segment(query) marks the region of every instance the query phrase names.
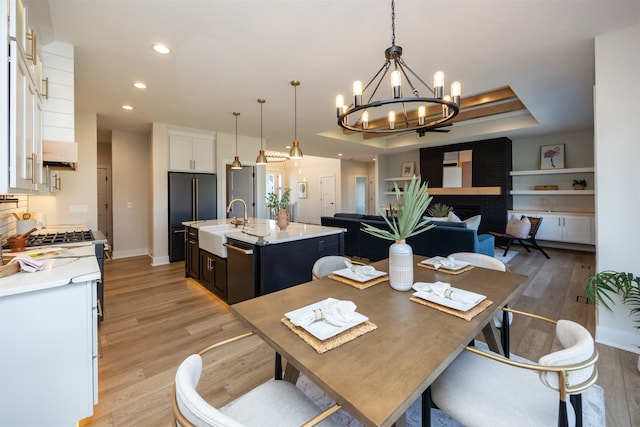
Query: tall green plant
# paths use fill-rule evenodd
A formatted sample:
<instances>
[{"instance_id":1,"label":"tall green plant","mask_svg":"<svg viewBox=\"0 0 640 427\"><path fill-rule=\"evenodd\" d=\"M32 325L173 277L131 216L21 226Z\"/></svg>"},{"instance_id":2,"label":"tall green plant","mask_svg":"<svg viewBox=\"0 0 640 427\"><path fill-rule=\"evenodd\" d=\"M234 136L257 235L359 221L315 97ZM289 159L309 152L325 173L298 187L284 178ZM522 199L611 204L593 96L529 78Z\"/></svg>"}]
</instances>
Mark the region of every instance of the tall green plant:
<instances>
[{"instance_id":1,"label":"tall green plant","mask_svg":"<svg viewBox=\"0 0 640 427\"><path fill-rule=\"evenodd\" d=\"M611 271L604 271L585 278L585 289L586 295L590 303L595 305L597 303L601 304L610 311L612 311L611 304L615 303L611 295L614 294L620 295L623 303L631 306L630 315L638 317L635 321L637 324L636 328L640 329L640 277L635 276L631 273Z\"/></svg>"},{"instance_id":2,"label":"tall green plant","mask_svg":"<svg viewBox=\"0 0 640 427\"><path fill-rule=\"evenodd\" d=\"M422 219L425 212L432 199L428 193L428 183L421 184L418 178L414 176L406 188L404 192L400 191L396 183L394 183L394 189L396 200L396 205L389 204L389 212L397 212L397 217L387 218L379 207L378 213L382 216L389 227L389 230L385 230L366 223L363 224L362 231L383 239L398 241L403 240L428 230L433 227L433 224L429 224L429 220Z\"/></svg>"}]
</instances>

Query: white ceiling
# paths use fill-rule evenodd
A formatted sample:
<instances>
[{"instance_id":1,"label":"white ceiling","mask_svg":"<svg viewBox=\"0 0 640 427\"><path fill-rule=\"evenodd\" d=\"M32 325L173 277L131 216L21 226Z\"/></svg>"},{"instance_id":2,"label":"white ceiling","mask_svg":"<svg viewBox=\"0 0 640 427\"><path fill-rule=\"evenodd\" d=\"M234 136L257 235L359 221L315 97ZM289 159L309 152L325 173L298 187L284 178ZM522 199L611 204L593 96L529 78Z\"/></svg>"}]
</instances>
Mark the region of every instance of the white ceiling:
<instances>
[{"instance_id":1,"label":"white ceiling","mask_svg":"<svg viewBox=\"0 0 640 427\"><path fill-rule=\"evenodd\" d=\"M384 62L384 50L391 45L391 0L25 0L38 22L41 45L56 40L75 45L75 111L97 112L99 130L147 131L152 121L234 134L235 130L233 111L242 112L237 124L241 135L260 137L258 98L264 98L264 134L268 149L283 150L294 138L294 89L289 82L294 79L302 81L297 94L298 137L304 154L337 158L339 153L357 160L369 160L377 153L389 153L426 146L499 136L517 137L593 129L594 36L640 23L640 0L396 0L396 44L404 48L403 60L428 83L436 70L444 70L448 81L461 80L464 94L470 95L510 85L538 123L520 115L455 125L448 134L428 133L425 137L405 136L363 143L361 138L343 140L335 118L335 95L341 93L348 99L352 80L369 81ZM151 43L162 42L173 48L173 55L161 57L150 50ZM141 80L149 84L146 91L135 90L130 83ZM128 113L119 107L129 103L136 109Z\"/></svg>"}]
</instances>

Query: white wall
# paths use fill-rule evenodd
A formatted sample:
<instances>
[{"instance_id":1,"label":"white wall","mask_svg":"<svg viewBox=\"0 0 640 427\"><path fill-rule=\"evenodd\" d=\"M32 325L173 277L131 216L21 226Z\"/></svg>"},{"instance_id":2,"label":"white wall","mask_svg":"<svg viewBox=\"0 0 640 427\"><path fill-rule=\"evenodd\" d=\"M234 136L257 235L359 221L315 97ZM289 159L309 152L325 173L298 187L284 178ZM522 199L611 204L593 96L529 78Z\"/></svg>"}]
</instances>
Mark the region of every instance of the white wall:
<instances>
[{"instance_id":1,"label":"white wall","mask_svg":"<svg viewBox=\"0 0 640 427\"><path fill-rule=\"evenodd\" d=\"M640 24L623 30L597 37L595 41L596 74L595 101L595 129L597 244L596 259L597 271L612 270L629 272L640 276L640 252L637 247L640 240L640 223L637 219L640 211L640 191L637 186L640 181L640 109L638 102L640 95ZM596 336L597 341L633 352L640 352L640 333L629 314L629 307L617 305L615 312L611 314L603 308L598 309Z\"/></svg>"},{"instance_id":2,"label":"white wall","mask_svg":"<svg viewBox=\"0 0 640 427\"><path fill-rule=\"evenodd\" d=\"M291 202L297 202L296 222L302 222L316 224L320 224L321 210L320 177L335 176L336 212L343 212L340 197L340 189L342 185L340 160L309 156L305 155L302 159L296 160L290 160L284 163L287 171L285 186L292 189L291 196ZM300 182L307 182L307 199L298 199L297 194L297 184Z\"/></svg>"},{"instance_id":3,"label":"white wall","mask_svg":"<svg viewBox=\"0 0 640 427\"><path fill-rule=\"evenodd\" d=\"M149 191L150 198L149 205L151 209L148 234L150 238L149 246L152 259L152 265L169 264L168 247L168 178L167 174L168 166L168 125L161 123L153 123L151 132L149 136L149 143L150 153L149 157L150 167L149 172L151 187Z\"/></svg>"},{"instance_id":4,"label":"white wall","mask_svg":"<svg viewBox=\"0 0 640 427\"><path fill-rule=\"evenodd\" d=\"M113 217L113 258L119 258L149 254L149 228L148 224L150 220L149 198L148 194L152 188L149 181L149 151L147 134L139 134L120 131L113 131L112 135ZM92 194L96 194L96 183Z\"/></svg>"},{"instance_id":5,"label":"white wall","mask_svg":"<svg viewBox=\"0 0 640 427\"><path fill-rule=\"evenodd\" d=\"M341 187L337 195L341 200L341 212L347 212L352 213L356 212L356 177L366 177L368 183L368 178L370 174L371 163L348 160L341 160Z\"/></svg>"},{"instance_id":6,"label":"white wall","mask_svg":"<svg viewBox=\"0 0 640 427\"><path fill-rule=\"evenodd\" d=\"M540 170L540 147L544 145L565 144L565 168L594 167L594 149L593 145L594 135L592 130L577 132L519 139L515 138L512 141L512 160L513 170ZM594 199L592 195L552 196L522 196L515 195L513 199L513 208L521 210L548 210L549 202L553 202L553 211L588 212L594 212ZM594 189L594 173L586 173L578 175L570 174L551 175L517 176L513 177L513 188L531 190L536 185L545 185L558 184L560 189L571 189L573 179L587 179L587 189Z\"/></svg>"},{"instance_id":7,"label":"white wall","mask_svg":"<svg viewBox=\"0 0 640 427\"><path fill-rule=\"evenodd\" d=\"M78 146L78 165L76 171L60 171L62 189L53 196L29 196L29 211L46 213L47 224L85 224L91 229L97 229L97 117L95 113L75 112L75 135Z\"/></svg>"}]
</instances>

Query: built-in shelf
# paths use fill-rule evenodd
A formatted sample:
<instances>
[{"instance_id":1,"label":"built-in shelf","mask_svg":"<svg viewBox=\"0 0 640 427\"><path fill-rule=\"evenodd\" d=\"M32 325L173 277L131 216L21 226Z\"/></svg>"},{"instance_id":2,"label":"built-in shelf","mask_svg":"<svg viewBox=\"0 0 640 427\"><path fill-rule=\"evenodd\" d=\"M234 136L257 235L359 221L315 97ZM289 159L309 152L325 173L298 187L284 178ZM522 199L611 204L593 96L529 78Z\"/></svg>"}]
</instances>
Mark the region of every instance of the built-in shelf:
<instances>
[{"instance_id":1,"label":"built-in shelf","mask_svg":"<svg viewBox=\"0 0 640 427\"><path fill-rule=\"evenodd\" d=\"M428 192L430 196L437 195L501 195L501 187L497 186L495 187L467 187L453 188L455 187L447 188L428 188ZM396 195L395 191L390 191L382 193L385 195ZM399 194L403 194L402 190Z\"/></svg>"},{"instance_id":2,"label":"built-in shelf","mask_svg":"<svg viewBox=\"0 0 640 427\"><path fill-rule=\"evenodd\" d=\"M402 181L410 181L415 175L413 176L395 177L389 178L385 178L384 180L385 182Z\"/></svg>"},{"instance_id":3,"label":"built-in shelf","mask_svg":"<svg viewBox=\"0 0 640 427\"><path fill-rule=\"evenodd\" d=\"M427 188L430 195L502 195L502 188L499 186L495 186L493 187L461 187L439 188Z\"/></svg>"},{"instance_id":4,"label":"built-in shelf","mask_svg":"<svg viewBox=\"0 0 640 427\"><path fill-rule=\"evenodd\" d=\"M587 196L596 194L594 190L513 190L510 195L556 195L579 196Z\"/></svg>"},{"instance_id":5,"label":"built-in shelf","mask_svg":"<svg viewBox=\"0 0 640 427\"><path fill-rule=\"evenodd\" d=\"M540 175L561 174L584 173L592 173L595 171L594 167L584 167L580 168L573 168L555 169L533 170L511 171L510 174L512 176L517 176Z\"/></svg>"}]
</instances>

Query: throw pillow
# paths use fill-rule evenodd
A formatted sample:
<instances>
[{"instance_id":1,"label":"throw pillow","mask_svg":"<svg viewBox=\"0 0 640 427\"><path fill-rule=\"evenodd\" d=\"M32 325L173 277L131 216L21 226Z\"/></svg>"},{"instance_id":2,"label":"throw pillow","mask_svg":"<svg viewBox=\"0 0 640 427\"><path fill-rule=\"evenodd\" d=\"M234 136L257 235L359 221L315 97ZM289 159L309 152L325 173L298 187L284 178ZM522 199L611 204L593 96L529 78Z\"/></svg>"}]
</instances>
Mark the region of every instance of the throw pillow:
<instances>
[{"instance_id":1,"label":"throw pillow","mask_svg":"<svg viewBox=\"0 0 640 427\"><path fill-rule=\"evenodd\" d=\"M449 212L448 215L448 221L453 222L462 222L460 218L453 212Z\"/></svg>"},{"instance_id":2,"label":"throw pillow","mask_svg":"<svg viewBox=\"0 0 640 427\"><path fill-rule=\"evenodd\" d=\"M461 220L454 212L449 212L448 217L448 222L455 222L459 223L462 222L466 224L466 228L475 230L477 231L479 227L481 220L481 215L477 215L467 219Z\"/></svg>"},{"instance_id":3,"label":"throw pillow","mask_svg":"<svg viewBox=\"0 0 640 427\"><path fill-rule=\"evenodd\" d=\"M515 237L520 238L527 238L531 228L531 224L528 218L524 215L521 219L517 219L513 214L508 221L506 228L506 233Z\"/></svg>"},{"instance_id":4,"label":"throw pillow","mask_svg":"<svg viewBox=\"0 0 640 427\"><path fill-rule=\"evenodd\" d=\"M470 229L478 230L481 220L481 215L476 215L472 217L464 220L462 221L467 224L467 228Z\"/></svg>"}]
</instances>

